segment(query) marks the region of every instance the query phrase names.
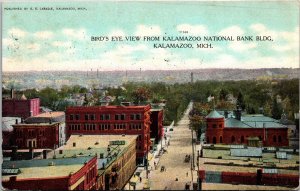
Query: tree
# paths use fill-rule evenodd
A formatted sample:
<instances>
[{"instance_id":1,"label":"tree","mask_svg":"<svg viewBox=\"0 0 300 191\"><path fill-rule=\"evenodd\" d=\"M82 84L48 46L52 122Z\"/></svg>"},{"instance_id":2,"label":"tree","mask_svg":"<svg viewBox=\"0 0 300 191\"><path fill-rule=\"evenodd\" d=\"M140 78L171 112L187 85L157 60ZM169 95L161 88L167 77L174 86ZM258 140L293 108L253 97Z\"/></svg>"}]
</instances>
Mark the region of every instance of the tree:
<instances>
[{"instance_id":1,"label":"tree","mask_svg":"<svg viewBox=\"0 0 300 191\"><path fill-rule=\"evenodd\" d=\"M221 101L225 101L226 99L226 97L228 93L226 90L222 89L221 89L219 93L219 100Z\"/></svg>"},{"instance_id":2,"label":"tree","mask_svg":"<svg viewBox=\"0 0 300 191\"><path fill-rule=\"evenodd\" d=\"M278 105L277 100L275 96L273 99L272 109L271 114L272 114L272 118L276 119L280 119L281 117L281 113L282 115L281 110L279 104Z\"/></svg>"},{"instance_id":3,"label":"tree","mask_svg":"<svg viewBox=\"0 0 300 191\"><path fill-rule=\"evenodd\" d=\"M293 113L293 109L292 107L291 102L288 96L282 101L282 106L284 110L287 115L288 119L293 120L294 118Z\"/></svg>"},{"instance_id":4,"label":"tree","mask_svg":"<svg viewBox=\"0 0 300 191\"><path fill-rule=\"evenodd\" d=\"M237 106L242 108L244 110L245 109L245 105L243 96L241 92L238 93L237 102Z\"/></svg>"},{"instance_id":5,"label":"tree","mask_svg":"<svg viewBox=\"0 0 300 191\"><path fill-rule=\"evenodd\" d=\"M136 105L137 104L147 101L150 98L151 94L149 90L143 87L136 89L132 94L133 101Z\"/></svg>"}]
</instances>

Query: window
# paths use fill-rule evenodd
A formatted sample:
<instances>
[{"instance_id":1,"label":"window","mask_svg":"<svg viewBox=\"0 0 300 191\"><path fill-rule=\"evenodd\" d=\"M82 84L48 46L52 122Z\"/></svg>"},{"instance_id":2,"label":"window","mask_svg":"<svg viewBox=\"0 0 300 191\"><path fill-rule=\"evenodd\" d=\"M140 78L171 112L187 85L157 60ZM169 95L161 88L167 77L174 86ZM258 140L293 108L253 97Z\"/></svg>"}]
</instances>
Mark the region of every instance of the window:
<instances>
[{"instance_id":1,"label":"window","mask_svg":"<svg viewBox=\"0 0 300 191\"><path fill-rule=\"evenodd\" d=\"M213 137L213 144L216 144L216 137Z\"/></svg>"},{"instance_id":2,"label":"window","mask_svg":"<svg viewBox=\"0 0 300 191\"><path fill-rule=\"evenodd\" d=\"M106 120L110 120L110 114L106 114L105 117Z\"/></svg>"},{"instance_id":3,"label":"window","mask_svg":"<svg viewBox=\"0 0 300 191\"><path fill-rule=\"evenodd\" d=\"M235 137L233 135L231 138L231 142L234 143L235 141Z\"/></svg>"},{"instance_id":4,"label":"window","mask_svg":"<svg viewBox=\"0 0 300 191\"><path fill-rule=\"evenodd\" d=\"M206 141L207 141L208 144L209 142L209 138L208 136Z\"/></svg>"},{"instance_id":5,"label":"window","mask_svg":"<svg viewBox=\"0 0 300 191\"><path fill-rule=\"evenodd\" d=\"M126 118L125 114L121 114L121 120L125 120L125 116Z\"/></svg>"},{"instance_id":6,"label":"window","mask_svg":"<svg viewBox=\"0 0 300 191\"><path fill-rule=\"evenodd\" d=\"M70 116L70 120L74 120L74 115L72 113Z\"/></svg>"},{"instance_id":7,"label":"window","mask_svg":"<svg viewBox=\"0 0 300 191\"><path fill-rule=\"evenodd\" d=\"M222 143L222 136L220 136L219 141L220 139L220 143Z\"/></svg>"},{"instance_id":8,"label":"window","mask_svg":"<svg viewBox=\"0 0 300 191\"><path fill-rule=\"evenodd\" d=\"M135 120L135 115L133 114L130 115L130 120Z\"/></svg>"},{"instance_id":9,"label":"window","mask_svg":"<svg viewBox=\"0 0 300 191\"><path fill-rule=\"evenodd\" d=\"M141 114L136 114L136 120L141 120Z\"/></svg>"},{"instance_id":10,"label":"window","mask_svg":"<svg viewBox=\"0 0 300 191\"><path fill-rule=\"evenodd\" d=\"M282 140L280 134L278 137L278 141L280 144Z\"/></svg>"},{"instance_id":11,"label":"window","mask_svg":"<svg viewBox=\"0 0 300 191\"><path fill-rule=\"evenodd\" d=\"M213 124L213 128L216 128L218 126L215 124Z\"/></svg>"},{"instance_id":12,"label":"window","mask_svg":"<svg viewBox=\"0 0 300 191\"><path fill-rule=\"evenodd\" d=\"M274 143L277 142L275 134L273 137L273 141Z\"/></svg>"},{"instance_id":13,"label":"window","mask_svg":"<svg viewBox=\"0 0 300 191\"><path fill-rule=\"evenodd\" d=\"M95 120L95 114L91 114L90 116L90 120Z\"/></svg>"},{"instance_id":14,"label":"window","mask_svg":"<svg viewBox=\"0 0 300 191\"><path fill-rule=\"evenodd\" d=\"M222 128L222 124L219 124L219 128Z\"/></svg>"},{"instance_id":15,"label":"window","mask_svg":"<svg viewBox=\"0 0 300 191\"><path fill-rule=\"evenodd\" d=\"M75 117L76 120L79 120L80 116L79 114L76 114Z\"/></svg>"},{"instance_id":16,"label":"window","mask_svg":"<svg viewBox=\"0 0 300 191\"><path fill-rule=\"evenodd\" d=\"M244 136L241 136L241 143L244 143Z\"/></svg>"},{"instance_id":17,"label":"window","mask_svg":"<svg viewBox=\"0 0 300 191\"><path fill-rule=\"evenodd\" d=\"M120 119L120 115L118 114L115 115L115 120L119 120Z\"/></svg>"},{"instance_id":18,"label":"window","mask_svg":"<svg viewBox=\"0 0 300 191\"><path fill-rule=\"evenodd\" d=\"M100 116L100 120L104 120L105 119L105 115L103 114L101 115Z\"/></svg>"},{"instance_id":19,"label":"window","mask_svg":"<svg viewBox=\"0 0 300 191\"><path fill-rule=\"evenodd\" d=\"M89 119L89 115L87 114L85 114L85 120L88 120Z\"/></svg>"}]
</instances>

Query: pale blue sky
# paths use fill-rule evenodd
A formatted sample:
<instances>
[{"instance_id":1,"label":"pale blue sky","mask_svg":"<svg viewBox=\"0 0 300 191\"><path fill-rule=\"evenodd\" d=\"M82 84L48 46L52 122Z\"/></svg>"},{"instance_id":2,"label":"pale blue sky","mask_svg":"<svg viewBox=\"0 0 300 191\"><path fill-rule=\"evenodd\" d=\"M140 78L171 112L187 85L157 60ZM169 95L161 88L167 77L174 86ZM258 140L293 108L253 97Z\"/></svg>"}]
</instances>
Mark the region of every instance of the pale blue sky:
<instances>
[{"instance_id":1,"label":"pale blue sky","mask_svg":"<svg viewBox=\"0 0 300 191\"><path fill-rule=\"evenodd\" d=\"M233 68L248 68L299 67L299 6L297 2L168 2L98 2L44 3L4 3L3 8L3 71L52 70L85 70L89 69L110 70L133 70L141 68L146 70L165 69ZM178 30L189 30L188 36L231 35L235 37L240 35L253 36L264 35L273 37L273 42L212 42L214 49L154 49L152 44L160 42L91 42L90 36L108 36L117 35L126 36L133 35L142 36L147 35L160 36L183 36ZM84 8L87 10L55 10L51 11L29 10L5 10L5 8L15 8L18 7L23 8L60 7Z\"/></svg>"}]
</instances>

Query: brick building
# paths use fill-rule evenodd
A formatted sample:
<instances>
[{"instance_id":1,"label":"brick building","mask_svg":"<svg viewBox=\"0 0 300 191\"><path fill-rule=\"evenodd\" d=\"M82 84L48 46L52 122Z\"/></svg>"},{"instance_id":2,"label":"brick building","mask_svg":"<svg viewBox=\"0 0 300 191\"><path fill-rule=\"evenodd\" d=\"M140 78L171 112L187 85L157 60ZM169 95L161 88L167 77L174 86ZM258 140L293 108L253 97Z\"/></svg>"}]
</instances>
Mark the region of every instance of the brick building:
<instances>
[{"instance_id":1,"label":"brick building","mask_svg":"<svg viewBox=\"0 0 300 191\"><path fill-rule=\"evenodd\" d=\"M100 135L138 135L137 140L137 162L141 163L144 161L146 154L150 147L150 104L145 106L99 106L77 107L68 107L66 111L66 130L67 138L74 134L81 134L85 135L89 134Z\"/></svg>"},{"instance_id":2,"label":"brick building","mask_svg":"<svg viewBox=\"0 0 300 191\"><path fill-rule=\"evenodd\" d=\"M136 169L136 141L137 135L71 135L71 136L65 145L57 149L55 153L55 157L57 158L80 157L92 155L97 155L98 167L97 190L122 190L133 174Z\"/></svg>"},{"instance_id":3,"label":"brick building","mask_svg":"<svg viewBox=\"0 0 300 191\"><path fill-rule=\"evenodd\" d=\"M12 190L12 189L23 190L95 190L97 186L96 182L98 173L97 168L97 158L92 156L86 157L71 158L55 159L30 160L14 161L4 161L2 165L2 186L5 188Z\"/></svg>"},{"instance_id":4,"label":"brick building","mask_svg":"<svg viewBox=\"0 0 300 191\"><path fill-rule=\"evenodd\" d=\"M17 146L18 146L19 149L38 148L47 148L52 149L56 148L59 144L59 123L57 122L51 123L53 122L47 122L49 123L44 123L30 124L22 123L13 125L14 129L13 134L14 139L13 140L13 144Z\"/></svg>"},{"instance_id":5,"label":"brick building","mask_svg":"<svg viewBox=\"0 0 300 191\"><path fill-rule=\"evenodd\" d=\"M158 143L164 135L163 120L163 109L151 109L150 122L151 120L150 131L150 137L155 139L155 143Z\"/></svg>"},{"instance_id":6,"label":"brick building","mask_svg":"<svg viewBox=\"0 0 300 191\"><path fill-rule=\"evenodd\" d=\"M287 126L281 124L276 120L272 118L261 115L248 115L242 116L239 110L235 113L235 117L230 117L226 118L215 110L213 110L206 118L206 122L207 126L205 135L207 143L220 144L245 144L253 146L273 146L277 147L289 145L288 136L288 130ZM258 143L253 145L252 141L256 141Z\"/></svg>"},{"instance_id":7,"label":"brick building","mask_svg":"<svg viewBox=\"0 0 300 191\"><path fill-rule=\"evenodd\" d=\"M20 149L36 148L39 149L45 148L52 149L59 147L65 143L65 116L64 112L48 112L50 113L45 113L32 117L30 117L20 123L13 124L13 144L17 146Z\"/></svg>"},{"instance_id":8,"label":"brick building","mask_svg":"<svg viewBox=\"0 0 300 191\"><path fill-rule=\"evenodd\" d=\"M2 116L5 117L20 117L26 119L27 117L34 116L38 115L40 112L40 100L39 98L27 99L23 94L22 97L19 99L17 99L13 97L9 99L2 99Z\"/></svg>"}]
</instances>

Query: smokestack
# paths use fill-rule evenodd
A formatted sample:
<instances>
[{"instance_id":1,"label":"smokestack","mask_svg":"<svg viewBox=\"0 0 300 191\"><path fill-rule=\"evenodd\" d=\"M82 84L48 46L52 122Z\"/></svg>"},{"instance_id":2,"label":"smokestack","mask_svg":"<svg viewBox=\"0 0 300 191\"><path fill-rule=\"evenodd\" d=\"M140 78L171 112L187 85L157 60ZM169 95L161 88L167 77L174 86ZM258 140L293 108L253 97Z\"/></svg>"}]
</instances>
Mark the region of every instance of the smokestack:
<instances>
[{"instance_id":1,"label":"smokestack","mask_svg":"<svg viewBox=\"0 0 300 191\"><path fill-rule=\"evenodd\" d=\"M18 119L16 119L15 122L15 124L18 124Z\"/></svg>"},{"instance_id":2,"label":"smokestack","mask_svg":"<svg viewBox=\"0 0 300 191\"><path fill-rule=\"evenodd\" d=\"M43 159L47 159L47 150L43 150Z\"/></svg>"},{"instance_id":3,"label":"smokestack","mask_svg":"<svg viewBox=\"0 0 300 191\"><path fill-rule=\"evenodd\" d=\"M228 118L228 111L226 110L225 109L224 114L225 118Z\"/></svg>"},{"instance_id":4,"label":"smokestack","mask_svg":"<svg viewBox=\"0 0 300 191\"><path fill-rule=\"evenodd\" d=\"M14 96L14 89L12 87L11 92L11 99L12 99L16 98Z\"/></svg>"}]
</instances>

